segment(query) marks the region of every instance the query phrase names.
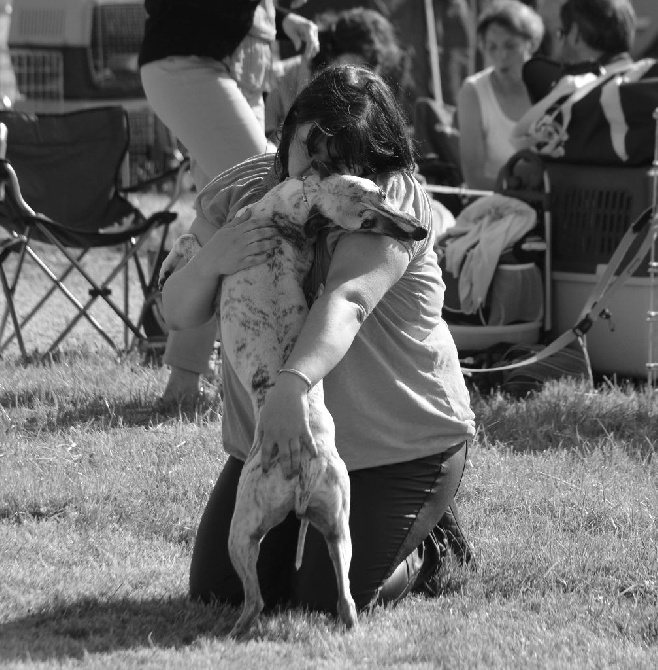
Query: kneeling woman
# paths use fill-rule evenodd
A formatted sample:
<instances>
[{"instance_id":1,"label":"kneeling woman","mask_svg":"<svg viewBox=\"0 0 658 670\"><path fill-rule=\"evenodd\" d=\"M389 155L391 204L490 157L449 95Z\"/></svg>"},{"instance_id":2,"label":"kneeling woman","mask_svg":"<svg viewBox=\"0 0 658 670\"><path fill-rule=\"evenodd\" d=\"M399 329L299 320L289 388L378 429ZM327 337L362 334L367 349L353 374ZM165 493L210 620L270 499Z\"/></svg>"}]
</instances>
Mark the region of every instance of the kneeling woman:
<instances>
[{"instance_id":1,"label":"kneeling woman","mask_svg":"<svg viewBox=\"0 0 658 670\"><path fill-rule=\"evenodd\" d=\"M318 252L325 290L315 302L286 366L300 371L314 383L323 381L326 404L335 421L337 447L350 472L352 557L350 573L351 592L360 610L377 602L392 602L421 585L437 564L427 539L450 505L461 481L469 439L474 433L474 420L453 340L441 316L444 288L433 247L433 231L422 241L401 243L383 235L337 230L329 234ZM197 196L197 218L190 229L204 246L194 259L170 277L163 292L166 317L172 328L191 328L212 317L214 297L223 275L262 262L276 242L270 221L233 218L240 208L259 199L266 190L287 177L304 176L315 160L377 181L394 207L415 215L428 230L432 225L429 199L412 175L414 161L404 119L385 81L366 69L345 66L323 70L299 95L286 117L277 156L256 156L217 177ZM243 600L242 585L229 560L228 538L239 476L252 442L254 423L250 400L225 361L223 445L229 456L200 521L191 566L191 596L239 605ZM262 541L258 566L259 580L267 607L289 604L335 613L337 598L336 581L324 538L311 526L300 571L294 569L299 522L293 512ZM264 459L278 446L285 461L298 463L301 446L310 438L306 383L295 375L281 374L271 390L261 414Z\"/></svg>"}]
</instances>

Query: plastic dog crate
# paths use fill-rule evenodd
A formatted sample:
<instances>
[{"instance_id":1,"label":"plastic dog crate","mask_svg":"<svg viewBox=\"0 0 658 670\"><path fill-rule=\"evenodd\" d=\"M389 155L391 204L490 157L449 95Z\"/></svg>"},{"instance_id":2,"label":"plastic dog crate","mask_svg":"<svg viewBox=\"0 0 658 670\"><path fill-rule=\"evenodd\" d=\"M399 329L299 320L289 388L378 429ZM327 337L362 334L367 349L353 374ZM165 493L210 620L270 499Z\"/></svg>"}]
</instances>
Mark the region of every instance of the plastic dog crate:
<instances>
[{"instance_id":1,"label":"plastic dog crate","mask_svg":"<svg viewBox=\"0 0 658 670\"><path fill-rule=\"evenodd\" d=\"M551 208L553 231L553 269L552 276L553 298L553 329L555 336L572 328L604 269L629 226L652 204L653 185L650 167L608 167L549 163L547 167L551 182ZM638 377L646 376L651 334L647 318L650 307L651 287L647 257L633 277L629 278L609 304L610 319L598 319L586 337L592 368L596 373Z\"/></svg>"},{"instance_id":2,"label":"plastic dog crate","mask_svg":"<svg viewBox=\"0 0 658 670\"><path fill-rule=\"evenodd\" d=\"M553 271L595 274L598 266L608 262L629 226L651 203L652 189L650 167L609 167L555 163L546 163L551 185L552 249ZM647 264L643 262L635 276L647 276Z\"/></svg>"},{"instance_id":3,"label":"plastic dog crate","mask_svg":"<svg viewBox=\"0 0 658 670\"><path fill-rule=\"evenodd\" d=\"M43 100L48 98L34 87L43 75L43 61L49 53L55 65L51 65L45 81L46 87L52 86L54 80L61 80L64 99L109 99L143 97L143 92L137 60L142 40L146 15L143 0L14 0L8 42L16 75L18 90L25 96Z\"/></svg>"},{"instance_id":4,"label":"plastic dog crate","mask_svg":"<svg viewBox=\"0 0 658 670\"><path fill-rule=\"evenodd\" d=\"M628 377L646 377L651 333L647 316L650 304L651 277L634 277L629 278L612 298L608 306L611 319L598 319L586 336L587 347L592 368L595 373ZM598 274L555 272L553 276L553 293L555 310L553 319L556 334L566 331L575 325L583 306L597 283ZM598 269L603 272L604 265Z\"/></svg>"}]
</instances>

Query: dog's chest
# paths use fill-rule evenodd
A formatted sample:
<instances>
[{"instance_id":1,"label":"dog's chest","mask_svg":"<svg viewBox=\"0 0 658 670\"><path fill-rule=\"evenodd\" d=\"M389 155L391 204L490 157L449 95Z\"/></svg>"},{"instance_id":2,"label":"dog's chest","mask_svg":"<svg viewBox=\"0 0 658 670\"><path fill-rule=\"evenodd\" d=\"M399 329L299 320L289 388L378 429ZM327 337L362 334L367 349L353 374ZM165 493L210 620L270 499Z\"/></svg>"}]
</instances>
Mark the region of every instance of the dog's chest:
<instances>
[{"instance_id":1,"label":"dog's chest","mask_svg":"<svg viewBox=\"0 0 658 670\"><path fill-rule=\"evenodd\" d=\"M224 278L220 294L219 314L221 324L232 329L232 332L245 331L245 336L253 339L262 337L269 333L281 332L282 337L297 319L303 319L308 311L302 285L312 261L312 250L309 262L301 263L297 255L291 253L289 243L282 243L265 263Z\"/></svg>"},{"instance_id":2,"label":"dog's chest","mask_svg":"<svg viewBox=\"0 0 658 670\"><path fill-rule=\"evenodd\" d=\"M313 244L306 238L303 229L302 209L296 212L301 220L291 220L290 216L277 209L269 214L281 237L281 244L272 251L267 261L229 276L224 277L219 298L220 325L223 353L228 358L247 390L261 401L268 388L274 383L276 372L287 358L305 321L308 310L302 286L313 262ZM262 217L263 211L253 213Z\"/></svg>"}]
</instances>

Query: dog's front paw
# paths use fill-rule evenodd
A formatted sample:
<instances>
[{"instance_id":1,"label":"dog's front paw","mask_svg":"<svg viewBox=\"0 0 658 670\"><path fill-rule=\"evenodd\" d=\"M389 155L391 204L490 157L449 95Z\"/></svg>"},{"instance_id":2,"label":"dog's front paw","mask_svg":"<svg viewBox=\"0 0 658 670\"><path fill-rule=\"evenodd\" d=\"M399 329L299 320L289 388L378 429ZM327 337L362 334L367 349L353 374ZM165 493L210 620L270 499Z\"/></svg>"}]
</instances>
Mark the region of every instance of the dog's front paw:
<instances>
[{"instance_id":1,"label":"dog's front paw","mask_svg":"<svg viewBox=\"0 0 658 670\"><path fill-rule=\"evenodd\" d=\"M180 236L175 242L170 252L164 260L160 269L158 280L158 285L161 291L169 276L173 273L182 258L188 263L201 247L195 235L187 233Z\"/></svg>"},{"instance_id":2,"label":"dog's front paw","mask_svg":"<svg viewBox=\"0 0 658 670\"><path fill-rule=\"evenodd\" d=\"M158 278L158 286L160 290L162 290L166 281L177 266L181 258L181 256L172 249L164 260L161 266Z\"/></svg>"}]
</instances>

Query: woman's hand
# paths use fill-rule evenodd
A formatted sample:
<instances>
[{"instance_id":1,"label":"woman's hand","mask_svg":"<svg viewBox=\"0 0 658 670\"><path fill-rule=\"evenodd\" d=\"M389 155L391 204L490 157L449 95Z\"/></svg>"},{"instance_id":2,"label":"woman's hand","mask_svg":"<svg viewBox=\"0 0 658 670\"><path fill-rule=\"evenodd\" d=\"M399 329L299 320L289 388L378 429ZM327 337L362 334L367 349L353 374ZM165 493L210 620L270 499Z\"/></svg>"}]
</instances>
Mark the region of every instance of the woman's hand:
<instances>
[{"instance_id":1,"label":"woman's hand","mask_svg":"<svg viewBox=\"0 0 658 670\"><path fill-rule=\"evenodd\" d=\"M260 413L259 432L259 439L261 446L261 464L264 472L268 471L277 450L284 475L288 478L299 475L302 452L306 448L313 456L317 456L317 449L310 429L309 416L308 390L305 382L293 375L281 374L270 391Z\"/></svg>"},{"instance_id":2,"label":"woman's hand","mask_svg":"<svg viewBox=\"0 0 658 670\"><path fill-rule=\"evenodd\" d=\"M302 42L305 46L304 57L308 59L312 58L318 53L319 49L318 29L315 23L299 15L290 12L283 20L282 25L284 31L292 42L297 51L301 48Z\"/></svg>"},{"instance_id":3,"label":"woman's hand","mask_svg":"<svg viewBox=\"0 0 658 670\"><path fill-rule=\"evenodd\" d=\"M278 246L280 238L270 218L251 218L251 211L248 209L240 216L227 223L212 236L199 254L199 272L205 275L219 278L262 263L266 260L270 251Z\"/></svg>"}]
</instances>

